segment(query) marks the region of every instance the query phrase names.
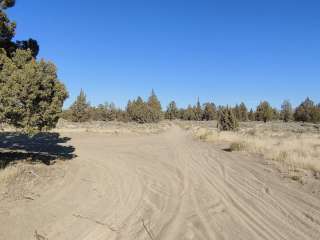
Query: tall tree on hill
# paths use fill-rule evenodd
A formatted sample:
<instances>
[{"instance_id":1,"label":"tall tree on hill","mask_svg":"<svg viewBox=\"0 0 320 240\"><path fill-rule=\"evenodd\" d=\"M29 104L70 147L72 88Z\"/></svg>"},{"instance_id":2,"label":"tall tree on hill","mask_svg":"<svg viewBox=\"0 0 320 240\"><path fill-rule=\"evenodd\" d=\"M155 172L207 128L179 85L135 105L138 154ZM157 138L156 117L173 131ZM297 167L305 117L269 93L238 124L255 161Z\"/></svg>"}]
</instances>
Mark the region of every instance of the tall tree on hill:
<instances>
[{"instance_id":1,"label":"tall tree on hill","mask_svg":"<svg viewBox=\"0 0 320 240\"><path fill-rule=\"evenodd\" d=\"M293 109L291 104L289 100L285 100L282 104L281 109L281 118L284 122L288 122L292 120L293 118Z\"/></svg>"},{"instance_id":2,"label":"tall tree on hill","mask_svg":"<svg viewBox=\"0 0 320 240\"><path fill-rule=\"evenodd\" d=\"M248 120L251 121L255 121L255 113L252 108L251 108L248 114Z\"/></svg>"},{"instance_id":3,"label":"tall tree on hill","mask_svg":"<svg viewBox=\"0 0 320 240\"><path fill-rule=\"evenodd\" d=\"M74 122L85 122L89 120L90 118L90 104L91 103L87 102L86 96L83 90L81 89L80 93L77 97L76 101L71 105L70 110L71 120Z\"/></svg>"}]
</instances>

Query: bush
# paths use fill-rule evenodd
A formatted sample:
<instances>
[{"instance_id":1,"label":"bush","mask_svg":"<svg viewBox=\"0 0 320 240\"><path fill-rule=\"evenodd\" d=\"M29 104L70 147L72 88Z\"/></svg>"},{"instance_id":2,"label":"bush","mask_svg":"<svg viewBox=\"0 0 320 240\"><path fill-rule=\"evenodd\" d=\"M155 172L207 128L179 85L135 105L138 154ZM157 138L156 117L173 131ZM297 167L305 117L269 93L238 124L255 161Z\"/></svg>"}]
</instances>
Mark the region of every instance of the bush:
<instances>
[{"instance_id":1,"label":"bush","mask_svg":"<svg viewBox=\"0 0 320 240\"><path fill-rule=\"evenodd\" d=\"M203 114L202 119L207 121L214 120L216 117L216 107L214 103L205 103L204 106Z\"/></svg>"},{"instance_id":2,"label":"bush","mask_svg":"<svg viewBox=\"0 0 320 240\"><path fill-rule=\"evenodd\" d=\"M224 108L221 108L219 112L218 127L219 129L223 131L228 131L235 130L239 127L238 122L234 114L232 109L228 107Z\"/></svg>"},{"instance_id":3,"label":"bush","mask_svg":"<svg viewBox=\"0 0 320 240\"><path fill-rule=\"evenodd\" d=\"M179 116L179 111L175 102L176 101L171 101L173 102L170 102L168 106L165 114L165 118L171 120L177 119Z\"/></svg>"}]
</instances>

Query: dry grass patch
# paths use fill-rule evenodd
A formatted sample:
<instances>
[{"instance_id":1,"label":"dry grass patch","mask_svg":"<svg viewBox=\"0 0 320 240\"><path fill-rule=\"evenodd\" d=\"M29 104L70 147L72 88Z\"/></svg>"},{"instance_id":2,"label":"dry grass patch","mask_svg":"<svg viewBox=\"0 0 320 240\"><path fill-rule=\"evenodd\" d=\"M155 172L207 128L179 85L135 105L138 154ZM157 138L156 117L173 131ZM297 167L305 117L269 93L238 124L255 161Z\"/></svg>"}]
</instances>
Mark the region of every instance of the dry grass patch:
<instances>
[{"instance_id":1,"label":"dry grass patch","mask_svg":"<svg viewBox=\"0 0 320 240\"><path fill-rule=\"evenodd\" d=\"M216 129L197 126L191 127L194 135L202 140L212 142L224 142L230 144L230 151L243 151L256 154L262 154L265 158L277 161L286 164L292 168L301 168L318 172L320 172L320 139L319 126L310 124L304 125L297 123L284 123L277 122L268 124L260 123L248 123L242 124L239 131L233 132L220 132Z\"/></svg>"}]
</instances>

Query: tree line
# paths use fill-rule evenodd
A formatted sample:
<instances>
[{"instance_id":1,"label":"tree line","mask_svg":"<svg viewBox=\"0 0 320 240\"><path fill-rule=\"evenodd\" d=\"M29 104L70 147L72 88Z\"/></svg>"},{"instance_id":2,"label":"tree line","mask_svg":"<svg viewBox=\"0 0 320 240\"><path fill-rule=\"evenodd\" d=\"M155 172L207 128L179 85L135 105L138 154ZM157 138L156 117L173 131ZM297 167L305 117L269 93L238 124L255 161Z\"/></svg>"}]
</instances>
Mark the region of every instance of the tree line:
<instances>
[{"instance_id":1,"label":"tree line","mask_svg":"<svg viewBox=\"0 0 320 240\"><path fill-rule=\"evenodd\" d=\"M243 103L232 106L217 106L212 102L201 104L199 98L195 105L190 105L185 108L178 108L176 101L171 101L164 111L156 93L152 90L150 97L145 101L140 97L134 100L129 100L127 105L124 110L116 107L113 103L107 103L96 106L91 106L87 100L83 89L80 94L70 108L64 111L62 117L68 120L76 122L95 121L120 121L127 122L131 121L139 123L149 123L158 122L163 119L173 120L176 119L198 121L205 121L218 120L221 126L227 125L227 128L236 128L237 122L254 121L261 121L266 122L276 120L281 120L285 122L293 121L310 122L316 123L320 122L320 104L315 104L311 99L307 98L296 108L293 108L291 103L286 99L279 110L273 107L267 101L263 101L254 109L248 110L247 106Z\"/></svg>"}]
</instances>

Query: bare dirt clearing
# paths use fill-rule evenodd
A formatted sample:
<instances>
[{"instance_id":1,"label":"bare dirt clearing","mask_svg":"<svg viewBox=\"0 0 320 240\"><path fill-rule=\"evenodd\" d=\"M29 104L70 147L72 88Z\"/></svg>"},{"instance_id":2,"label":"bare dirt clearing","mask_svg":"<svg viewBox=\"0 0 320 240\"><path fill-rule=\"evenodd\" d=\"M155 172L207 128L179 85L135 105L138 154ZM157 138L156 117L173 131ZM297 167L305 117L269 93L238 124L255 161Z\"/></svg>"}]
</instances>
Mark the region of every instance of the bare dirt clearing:
<instances>
[{"instance_id":1,"label":"bare dirt clearing","mask_svg":"<svg viewBox=\"0 0 320 240\"><path fill-rule=\"evenodd\" d=\"M71 138L71 144L75 147L77 158L54 166L60 177L47 179L45 171L36 172L32 179L37 179L32 189L33 193L30 198L16 199L4 196L0 201L0 239L18 240L23 239L91 240L122 239L267 239L320 239L320 199L302 188L299 184L288 179L282 179L277 172L268 162L241 154L226 152L211 144L195 140L190 133L172 125L167 131L158 134L144 135L111 135L93 132L72 132L63 134Z\"/></svg>"}]
</instances>

